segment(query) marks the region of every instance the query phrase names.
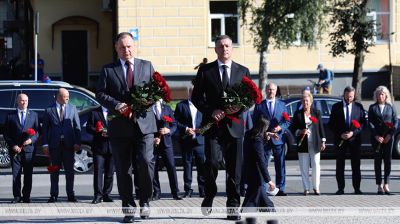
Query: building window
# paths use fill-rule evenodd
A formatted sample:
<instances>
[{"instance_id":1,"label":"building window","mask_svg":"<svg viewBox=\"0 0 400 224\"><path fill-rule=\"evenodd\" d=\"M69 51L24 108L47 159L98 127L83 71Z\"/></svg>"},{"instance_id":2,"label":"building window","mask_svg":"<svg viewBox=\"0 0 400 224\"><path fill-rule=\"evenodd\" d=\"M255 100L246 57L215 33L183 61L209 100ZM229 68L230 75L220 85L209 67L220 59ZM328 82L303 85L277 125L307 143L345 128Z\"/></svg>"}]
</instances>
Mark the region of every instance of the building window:
<instances>
[{"instance_id":1,"label":"building window","mask_svg":"<svg viewBox=\"0 0 400 224\"><path fill-rule=\"evenodd\" d=\"M210 10L209 31L210 35L209 39L210 45L214 45L215 38L221 35L228 35L231 37L234 44L239 44L239 27L240 29L238 10L238 1L210 1Z\"/></svg>"},{"instance_id":2,"label":"building window","mask_svg":"<svg viewBox=\"0 0 400 224\"><path fill-rule=\"evenodd\" d=\"M369 7L370 11L367 15L377 22L375 27L377 32L377 36L373 39L377 42L384 41L388 41L390 33L390 24L389 19L390 21L390 1L388 0L373 0L369 2Z\"/></svg>"}]
</instances>

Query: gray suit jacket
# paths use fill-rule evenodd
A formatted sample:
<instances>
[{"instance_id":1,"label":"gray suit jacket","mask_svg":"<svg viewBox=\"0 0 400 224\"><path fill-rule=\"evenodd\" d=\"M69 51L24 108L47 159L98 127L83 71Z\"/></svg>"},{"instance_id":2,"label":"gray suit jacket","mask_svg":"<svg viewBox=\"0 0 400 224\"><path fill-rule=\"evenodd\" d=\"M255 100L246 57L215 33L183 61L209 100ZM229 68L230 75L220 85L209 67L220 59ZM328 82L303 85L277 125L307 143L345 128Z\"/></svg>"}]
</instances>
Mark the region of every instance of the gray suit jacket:
<instances>
[{"instance_id":1,"label":"gray suit jacket","mask_svg":"<svg viewBox=\"0 0 400 224\"><path fill-rule=\"evenodd\" d=\"M72 148L74 144L80 145L81 140L81 136L80 132L81 130L79 116L76 108L74 105L68 104L65 105L65 113L63 122L60 121L58 111L57 113L56 102L53 105L45 110L43 121L43 125L42 129L43 133L42 141L43 145L49 145L50 149L54 148L58 148L61 140L61 135L64 135L64 144L65 148Z\"/></svg>"},{"instance_id":2,"label":"gray suit jacket","mask_svg":"<svg viewBox=\"0 0 400 224\"><path fill-rule=\"evenodd\" d=\"M96 97L100 104L108 109L109 112L113 114L119 114L115 109L116 105L123 102L128 103L130 102L129 90L126 82L123 68L119 60L114 63L103 66L98 82L97 87ZM133 133L134 124L137 124L142 134L148 134L157 132L155 116L150 106L145 113L139 114L135 114L135 118L131 121L129 121L125 118L118 116L110 121L109 128L109 137L133 137ZM154 69L151 62L135 58L134 61L134 86L143 86L144 83L147 83L151 80Z\"/></svg>"}]
</instances>

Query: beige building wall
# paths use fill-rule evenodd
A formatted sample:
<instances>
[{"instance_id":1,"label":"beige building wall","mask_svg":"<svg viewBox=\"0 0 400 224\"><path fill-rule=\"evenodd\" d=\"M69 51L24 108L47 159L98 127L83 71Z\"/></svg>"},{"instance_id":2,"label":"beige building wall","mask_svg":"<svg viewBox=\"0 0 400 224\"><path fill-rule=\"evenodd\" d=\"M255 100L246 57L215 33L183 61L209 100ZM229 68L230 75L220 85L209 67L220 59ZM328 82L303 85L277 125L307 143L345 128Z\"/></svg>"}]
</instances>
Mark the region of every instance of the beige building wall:
<instances>
[{"instance_id":1,"label":"beige building wall","mask_svg":"<svg viewBox=\"0 0 400 224\"><path fill-rule=\"evenodd\" d=\"M113 52L112 39L112 23L111 12L102 10L102 0L32 0L33 9L39 12L40 16L40 22L38 40L38 50L45 61L45 73L49 73L52 76L61 76L63 68L62 63L61 32L64 30L86 30L88 35L88 70L89 74L97 74L103 65L112 61ZM52 24L59 20L71 16L85 16L97 21L99 24L99 44L97 48L96 43L96 26L89 24L78 24L62 25L56 26L54 34L54 49L52 49Z\"/></svg>"},{"instance_id":2,"label":"beige building wall","mask_svg":"<svg viewBox=\"0 0 400 224\"><path fill-rule=\"evenodd\" d=\"M118 0L118 32L127 31L131 28L135 27L139 29L139 40L137 44L137 56L152 61L156 69L164 74L181 74L194 75L196 70L192 69L201 62L203 57L207 57L210 62L216 58L213 47L208 43L209 29L209 0ZM344 57L334 58L329 54L329 49L326 45L329 37L325 36L324 41L311 50L306 47L295 47L285 50L278 50L271 47L268 53L268 72L286 72L290 73L305 72L316 72L317 63L322 63L327 67L337 71L352 71L354 55L345 55ZM238 62L249 67L252 73L257 73L259 65L259 55L253 47L250 33L246 27L242 25L239 37L240 41L239 46L235 46L233 59ZM389 58L388 43L378 43L365 58L364 70L376 71L381 69L389 64ZM396 13L400 12L399 4L392 0L392 29L395 33L392 37L392 63L400 63L400 55L399 34L395 31L400 29L399 24L400 17Z\"/></svg>"}]
</instances>

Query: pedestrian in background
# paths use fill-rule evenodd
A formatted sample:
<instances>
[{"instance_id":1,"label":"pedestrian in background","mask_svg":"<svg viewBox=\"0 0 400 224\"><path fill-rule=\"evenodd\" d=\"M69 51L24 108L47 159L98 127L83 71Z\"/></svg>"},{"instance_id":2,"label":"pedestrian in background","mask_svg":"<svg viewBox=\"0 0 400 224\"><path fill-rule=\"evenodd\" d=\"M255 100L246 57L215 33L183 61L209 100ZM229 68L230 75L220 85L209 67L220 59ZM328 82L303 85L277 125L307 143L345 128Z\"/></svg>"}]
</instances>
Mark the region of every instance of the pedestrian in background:
<instances>
[{"instance_id":1,"label":"pedestrian in background","mask_svg":"<svg viewBox=\"0 0 400 224\"><path fill-rule=\"evenodd\" d=\"M391 169L391 165L394 133L398 125L397 113L392 101L390 92L386 86L378 86L374 92L374 104L370 105L368 112L369 125L371 132L371 143L374 150L374 163L376 183L378 186L377 194L391 194L389 186ZM382 183L382 159L384 162L384 168L383 185Z\"/></svg>"},{"instance_id":2,"label":"pedestrian in background","mask_svg":"<svg viewBox=\"0 0 400 224\"><path fill-rule=\"evenodd\" d=\"M317 67L318 72L319 70L319 75L318 84L320 85L319 89L319 93L322 94L330 94L332 93L332 89L333 75L334 75L332 71L325 68L324 68L323 64L319 64Z\"/></svg>"},{"instance_id":3,"label":"pedestrian in background","mask_svg":"<svg viewBox=\"0 0 400 224\"><path fill-rule=\"evenodd\" d=\"M113 202L113 200L110 196L113 186L114 164L111 145L108 134L108 119L107 121L108 112L107 108L101 106L96 109L92 111L89 117L86 127L87 132L93 135L91 147L93 155L94 171L93 177L94 197L92 203L95 204L101 203L102 201L107 202Z\"/></svg>"},{"instance_id":4,"label":"pedestrian in background","mask_svg":"<svg viewBox=\"0 0 400 224\"><path fill-rule=\"evenodd\" d=\"M79 116L76 107L68 103L69 101L69 94L68 90L64 88L60 88L56 95L56 102L50 107L45 110L43 121L43 134L42 136L43 150L45 154L50 154L50 161L52 165L64 168L66 180L66 190L69 203L70 202L77 202L74 191L74 161L75 152L80 150L81 138L81 130ZM57 202L59 193L59 177L60 169L50 174L51 183L50 196L47 203L52 203Z\"/></svg>"},{"instance_id":5,"label":"pedestrian in background","mask_svg":"<svg viewBox=\"0 0 400 224\"><path fill-rule=\"evenodd\" d=\"M13 180L12 182L13 194L14 198L11 203L17 203L22 202L27 203L31 202L30 196L32 187L32 183L33 165L36 151L34 146L39 135L38 132L39 126L37 113L28 109L28 96L23 93L19 93L16 99L17 106L16 110L9 113L6 118L4 125L4 138L9 148ZM24 173L24 178L22 192L21 196L21 174ZM31 133L27 132L31 131Z\"/></svg>"},{"instance_id":6,"label":"pedestrian in background","mask_svg":"<svg viewBox=\"0 0 400 224\"><path fill-rule=\"evenodd\" d=\"M304 93L302 100L303 108L296 111L295 113L290 127L291 131L296 137L297 146L299 162L304 191L304 195L308 195L310 193L311 185L309 179L309 169L311 163L312 171L312 186L315 195L320 195L320 152L326 148L325 142L326 142L325 134L323 126L323 122L321 118L320 111L312 108L313 96L309 93Z\"/></svg>"}]
</instances>

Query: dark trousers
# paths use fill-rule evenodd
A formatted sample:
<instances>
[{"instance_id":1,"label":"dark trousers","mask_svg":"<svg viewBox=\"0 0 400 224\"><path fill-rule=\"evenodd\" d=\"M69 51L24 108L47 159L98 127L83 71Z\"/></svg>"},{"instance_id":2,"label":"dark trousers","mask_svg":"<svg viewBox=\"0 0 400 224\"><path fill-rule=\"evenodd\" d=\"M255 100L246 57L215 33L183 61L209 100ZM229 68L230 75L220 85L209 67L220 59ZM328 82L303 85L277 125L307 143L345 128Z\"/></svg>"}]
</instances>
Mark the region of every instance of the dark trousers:
<instances>
[{"instance_id":1,"label":"dark trousers","mask_svg":"<svg viewBox=\"0 0 400 224\"><path fill-rule=\"evenodd\" d=\"M73 170L74 164L74 152L73 148L65 148L63 142L61 142L58 148L49 148L51 164L59 166L64 168L66 181L66 192L68 197L72 197L75 196L74 191L74 168ZM50 195L58 198L59 192L59 185L58 187L59 180L59 176L60 172L59 170L50 174L51 184Z\"/></svg>"},{"instance_id":2,"label":"dark trousers","mask_svg":"<svg viewBox=\"0 0 400 224\"><path fill-rule=\"evenodd\" d=\"M271 154L271 152L274 157L274 161L276 176L276 187L278 187L281 191L285 191L286 179L286 173L285 156L285 152L283 146L284 145L273 145L269 143L265 148L265 152L267 164L269 163L269 158Z\"/></svg>"},{"instance_id":3,"label":"dark trousers","mask_svg":"<svg viewBox=\"0 0 400 224\"><path fill-rule=\"evenodd\" d=\"M336 178L339 190L344 190L345 186L345 175L344 177L345 169L345 161L346 153L349 152L350 154L352 174L352 180L353 188L356 190L360 190L361 177L360 164L360 158L361 160L360 151L360 145L351 144L347 141L344 141L343 145L340 148L336 148Z\"/></svg>"},{"instance_id":4,"label":"dark trousers","mask_svg":"<svg viewBox=\"0 0 400 224\"><path fill-rule=\"evenodd\" d=\"M216 196L217 190L216 180L218 175L218 169L222 159L225 161L226 175L226 190L227 198L226 207L240 207L240 188L241 174L242 158L243 138L233 138L229 133L227 129L223 130L220 129L217 136L205 135L205 153L206 159L204 168L205 184L205 199L212 199ZM222 152L223 158L220 157Z\"/></svg>"},{"instance_id":5,"label":"dark trousers","mask_svg":"<svg viewBox=\"0 0 400 224\"><path fill-rule=\"evenodd\" d=\"M154 135L150 134L144 135L140 133L140 130L136 130L133 138L110 138L111 146L113 150L113 155L116 171L118 191L121 199L123 207L137 207L134 201L133 192L132 168L136 163L137 173L136 171L138 186L140 190L139 199L140 204L149 202L152 196L152 184L154 176L154 158L153 151Z\"/></svg>"},{"instance_id":6,"label":"dark trousers","mask_svg":"<svg viewBox=\"0 0 400 224\"><path fill-rule=\"evenodd\" d=\"M183 175L184 183L184 188L185 192L193 189L191 187L192 183L192 169L193 157L195 158L195 162L197 171L197 179L199 191L200 193L204 193L204 168L205 160L204 145L198 145L196 142L192 141L192 142L185 144L181 144L182 153L183 161L183 167L184 171Z\"/></svg>"},{"instance_id":7,"label":"dark trousers","mask_svg":"<svg viewBox=\"0 0 400 224\"><path fill-rule=\"evenodd\" d=\"M94 163L94 176L93 180L94 194L95 197L102 197L111 193L113 185L113 181L114 167L113 157L111 153L103 154L94 153L93 157Z\"/></svg>"},{"instance_id":8,"label":"dark trousers","mask_svg":"<svg viewBox=\"0 0 400 224\"><path fill-rule=\"evenodd\" d=\"M243 212L257 212L257 208L262 209L260 208L265 208L265 211L275 211L274 208L274 204L269 198L265 189L262 185L254 185L254 183L249 183L246 193L245 198L242 205L243 209Z\"/></svg>"},{"instance_id":9,"label":"dark trousers","mask_svg":"<svg viewBox=\"0 0 400 224\"><path fill-rule=\"evenodd\" d=\"M160 167L159 158L161 156L163 162L166 167L171 191L171 194L175 196L178 194L179 190L176 171L174 156L172 147L165 147L161 145L158 146L158 147L154 149L155 167L154 171L153 190L154 194L160 194L161 192L159 177L158 171Z\"/></svg>"},{"instance_id":10,"label":"dark trousers","mask_svg":"<svg viewBox=\"0 0 400 224\"><path fill-rule=\"evenodd\" d=\"M24 199L29 199L32 187L33 159L34 161L35 152L25 152L23 151L15 156L13 155L15 154L11 154L11 162L13 178L13 196L16 197L21 197L21 177L22 171L24 174L24 178L23 182L22 195Z\"/></svg>"},{"instance_id":11,"label":"dark trousers","mask_svg":"<svg viewBox=\"0 0 400 224\"><path fill-rule=\"evenodd\" d=\"M392 152L393 144L393 138L386 144L382 144L381 143L380 148L377 153L376 146L374 147L375 151L374 158L374 164L375 172L376 184L378 185L382 184L382 167L381 169L382 163L382 158L384 162L384 184L389 184L390 179L391 167Z\"/></svg>"}]
</instances>

